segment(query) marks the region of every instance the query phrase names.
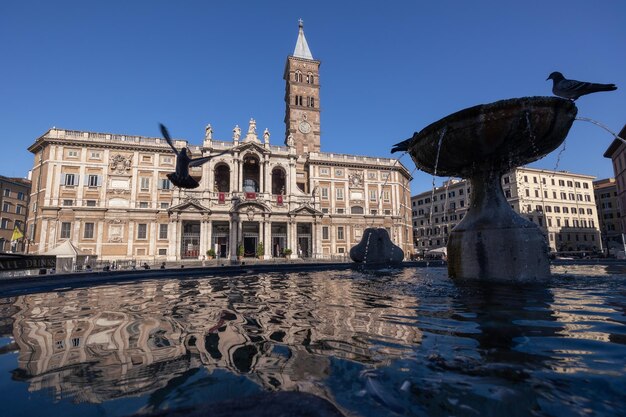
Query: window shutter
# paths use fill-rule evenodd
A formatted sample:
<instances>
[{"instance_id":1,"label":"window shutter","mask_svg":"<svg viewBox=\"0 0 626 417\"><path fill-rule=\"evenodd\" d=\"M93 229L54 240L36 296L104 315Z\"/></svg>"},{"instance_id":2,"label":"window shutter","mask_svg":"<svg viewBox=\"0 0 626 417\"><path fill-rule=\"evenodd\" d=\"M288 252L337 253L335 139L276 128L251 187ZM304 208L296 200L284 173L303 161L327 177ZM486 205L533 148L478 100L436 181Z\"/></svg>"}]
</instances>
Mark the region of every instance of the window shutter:
<instances>
[{"instance_id":1,"label":"window shutter","mask_svg":"<svg viewBox=\"0 0 626 417\"><path fill-rule=\"evenodd\" d=\"M60 179L60 183L61 185L65 185L66 183L66 174L62 173Z\"/></svg>"},{"instance_id":2,"label":"window shutter","mask_svg":"<svg viewBox=\"0 0 626 417\"><path fill-rule=\"evenodd\" d=\"M89 186L89 175L85 175L84 178L84 186Z\"/></svg>"},{"instance_id":3,"label":"window shutter","mask_svg":"<svg viewBox=\"0 0 626 417\"><path fill-rule=\"evenodd\" d=\"M102 185L102 177L101 175L97 175L97 185L98 187Z\"/></svg>"}]
</instances>

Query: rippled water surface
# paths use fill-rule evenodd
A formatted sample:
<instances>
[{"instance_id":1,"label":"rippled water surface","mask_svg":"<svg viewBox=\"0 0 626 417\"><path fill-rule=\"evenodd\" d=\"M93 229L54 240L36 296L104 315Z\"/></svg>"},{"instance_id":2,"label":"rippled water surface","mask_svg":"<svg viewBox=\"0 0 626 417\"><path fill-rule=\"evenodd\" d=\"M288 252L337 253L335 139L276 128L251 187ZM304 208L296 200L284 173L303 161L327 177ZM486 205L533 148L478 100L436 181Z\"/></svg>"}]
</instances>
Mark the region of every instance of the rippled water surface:
<instances>
[{"instance_id":1,"label":"rippled water surface","mask_svg":"<svg viewBox=\"0 0 626 417\"><path fill-rule=\"evenodd\" d=\"M462 285L448 280L445 268L409 269L371 273L353 271L247 275L242 277L216 277L157 280L0 298L0 397L5 416L122 416L200 404L215 404L268 391L303 391L327 399L346 415L362 416L413 415L495 416L622 416L626 407L626 272L621 268L564 266L553 269L554 278L548 288Z\"/></svg>"}]
</instances>

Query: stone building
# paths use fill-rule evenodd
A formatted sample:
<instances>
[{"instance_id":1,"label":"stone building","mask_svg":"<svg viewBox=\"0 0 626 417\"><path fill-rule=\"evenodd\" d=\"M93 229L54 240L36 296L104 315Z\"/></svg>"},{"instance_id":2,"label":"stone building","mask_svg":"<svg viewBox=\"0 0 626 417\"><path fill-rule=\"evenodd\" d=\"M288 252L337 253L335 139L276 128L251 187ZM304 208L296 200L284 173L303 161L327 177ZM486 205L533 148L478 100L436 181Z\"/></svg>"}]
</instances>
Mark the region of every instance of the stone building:
<instances>
[{"instance_id":1,"label":"stone building","mask_svg":"<svg viewBox=\"0 0 626 417\"><path fill-rule=\"evenodd\" d=\"M619 251L624 251L624 244L622 236L623 232L622 225L620 220L621 214L621 209L618 197L618 193L617 184L614 178L608 178L593 182L594 191L603 246L608 255L615 255Z\"/></svg>"},{"instance_id":2,"label":"stone building","mask_svg":"<svg viewBox=\"0 0 626 417\"><path fill-rule=\"evenodd\" d=\"M502 176L502 184L504 193L513 210L538 225L546 237L552 251L590 251L602 249L599 226L592 181L596 177L560 171L551 171L524 167L520 167ZM463 218L468 208L471 191L469 181L451 179L441 187L412 196L412 209L415 249L418 254L447 245L449 233Z\"/></svg>"},{"instance_id":3,"label":"stone building","mask_svg":"<svg viewBox=\"0 0 626 417\"><path fill-rule=\"evenodd\" d=\"M320 152L319 61L313 59L301 23L295 50L287 59L284 75L286 85L285 136L283 145L271 144L269 131L258 134L256 121L250 118L246 133L237 124L229 141L214 139L211 125L206 126L202 145L191 145L185 140L175 140L176 149L187 147L193 157L216 156L191 172L200 180L200 187L193 190L175 189L165 175L174 170L175 155L164 140L152 137L80 131L52 128L28 148L35 156L29 236L33 251L44 252L68 238L81 249L97 255L100 259L149 261L199 259L211 248L219 258L236 259L240 245L246 257L258 255L265 259L282 256L286 249L291 250L291 257L329 257L347 254L351 246L359 242L365 227L387 227L393 241L408 254L412 248L412 231L410 225L410 174L404 166L393 159Z\"/></svg>"},{"instance_id":4,"label":"stone building","mask_svg":"<svg viewBox=\"0 0 626 417\"><path fill-rule=\"evenodd\" d=\"M612 160L614 176L617 187L617 196L620 207L626 207L626 144L618 139L615 139L607 149L603 156ZM621 226L622 230L626 230L626 219L622 210L620 218ZM618 136L622 138L626 138L626 126L625 124Z\"/></svg>"},{"instance_id":5,"label":"stone building","mask_svg":"<svg viewBox=\"0 0 626 417\"><path fill-rule=\"evenodd\" d=\"M16 227L24 234L27 216L31 186L30 180L19 178L11 178L0 176L0 206L1 210L0 217L0 252L23 252L25 248L25 239L20 239L12 243L12 239L13 233Z\"/></svg>"}]
</instances>

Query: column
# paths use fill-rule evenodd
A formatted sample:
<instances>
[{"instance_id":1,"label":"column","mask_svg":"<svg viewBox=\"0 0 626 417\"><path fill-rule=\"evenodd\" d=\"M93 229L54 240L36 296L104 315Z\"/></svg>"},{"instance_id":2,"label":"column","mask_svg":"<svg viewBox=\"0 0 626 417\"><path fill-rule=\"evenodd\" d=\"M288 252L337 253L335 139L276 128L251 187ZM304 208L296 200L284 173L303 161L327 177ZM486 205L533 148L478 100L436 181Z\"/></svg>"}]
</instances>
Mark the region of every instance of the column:
<instances>
[{"instance_id":1,"label":"column","mask_svg":"<svg viewBox=\"0 0 626 417\"><path fill-rule=\"evenodd\" d=\"M99 220L96 224L97 229L96 232L96 250L95 252L96 256L101 257L102 253L102 245L104 233L104 222Z\"/></svg>"},{"instance_id":2,"label":"column","mask_svg":"<svg viewBox=\"0 0 626 417\"><path fill-rule=\"evenodd\" d=\"M205 237L205 252L202 254L205 254L207 250L211 249L212 247L212 220L208 219L206 223L206 227L205 230L206 230Z\"/></svg>"},{"instance_id":3,"label":"column","mask_svg":"<svg viewBox=\"0 0 626 417\"><path fill-rule=\"evenodd\" d=\"M271 227L271 222L269 219L265 219L264 224L264 259L268 259L271 258L272 250Z\"/></svg>"},{"instance_id":4,"label":"column","mask_svg":"<svg viewBox=\"0 0 626 417\"><path fill-rule=\"evenodd\" d=\"M317 218L316 217L313 227L314 235L313 233L314 239L313 252L317 255L321 256L323 252L322 249L322 245L321 241L322 233L321 229L322 225L320 220L319 222Z\"/></svg>"},{"instance_id":5,"label":"column","mask_svg":"<svg viewBox=\"0 0 626 417\"><path fill-rule=\"evenodd\" d=\"M39 231L40 237L38 242L36 242L38 245L37 250L38 248L38 253L42 253L45 252L46 248L46 241L48 229L48 219L44 218L41 222Z\"/></svg>"},{"instance_id":6,"label":"column","mask_svg":"<svg viewBox=\"0 0 626 417\"><path fill-rule=\"evenodd\" d=\"M229 235L230 257L231 260L236 260L237 254L237 221L232 217L229 222Z\"/></svg>"},{"instance_id":7,"label":"column","mask_svg":"<svg viewBox=\"0 0 626 417\"><path fill-rule=\"evenodd\" d=\"M177 229L176 224L177 226L177 220L170 219L168 226L168 240L167 261L177 261L176 254L177 249L176 244L176 239Z\"/></svg>"},{"instance_id":8,"label":"column","mask_svg":"<svg viewBox=\"0 0 626 417\"><path fill-rule=\"evenodd\" d=\"M156 239L158 238L157 234L156 219L155 219L149 223L149 232L148 236L149 242L148 255L151 256L155 256L156 254Z\"/></svg>"},{"instance_id":9,"label":"column","mask_svg":"<svg viewBox=\"0 0 626 417\"><path fill-rule=\"evenodd\" d=\"M73 224L72 237L71 241L72 240L74 244L78 245L80 236L80 229L81 221L79 220L74 220Z\"/></svg>"},{"instance_id":10,"label":"column","mask_svg":"<svg viewBox=\"0 0 626 417\"><path fill-rule=\"evenodd\" d=\"M128 222L128 234L127 239L128 237L127 250L127 257L132 258L133 256L133 244L135 236L134 233L134 225L135 227L134 221L130 220Z\"/></svg>"}]
</instances>

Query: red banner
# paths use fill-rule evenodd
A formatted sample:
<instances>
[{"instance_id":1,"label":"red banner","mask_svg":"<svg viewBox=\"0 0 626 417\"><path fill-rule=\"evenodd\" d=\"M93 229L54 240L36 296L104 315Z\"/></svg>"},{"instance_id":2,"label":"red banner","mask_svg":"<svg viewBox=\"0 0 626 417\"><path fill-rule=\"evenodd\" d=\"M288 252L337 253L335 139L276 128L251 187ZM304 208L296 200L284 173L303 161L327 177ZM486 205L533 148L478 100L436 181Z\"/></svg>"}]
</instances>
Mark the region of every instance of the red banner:
<instances>
[{"instance_id":1,"label":"red banner","mask_svg":"<svg viewBox=\"0 0 626 417\"><path fill-rule=\"evenodd\" d=\"M254 192L246 192L245 195L246 199L255 200L256 198L256 193Z\"/></svg>"},{"instance_id":2,"label":"red banner","mask_svg":"<svg viewBox=\"0 0 626 417\"><path fill-rule=\"evenodd\" d=\"M221 204L225 204L225 193L221 192L219 192L218 195L218 203Z\"/></svg>"},{"instance_id":3,"label":"red banner","mask_svg":"<svg viewBox=\"0 0 626 417\"><path fill-rule=\"evenodd\" d=\"M277 195L277 203L280 207L281 206L283 205L283 196L281 195Z\"/></svg>"}]
</instances>

